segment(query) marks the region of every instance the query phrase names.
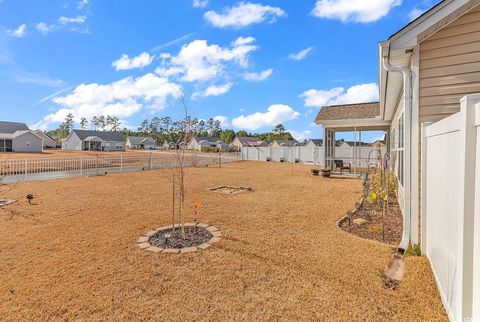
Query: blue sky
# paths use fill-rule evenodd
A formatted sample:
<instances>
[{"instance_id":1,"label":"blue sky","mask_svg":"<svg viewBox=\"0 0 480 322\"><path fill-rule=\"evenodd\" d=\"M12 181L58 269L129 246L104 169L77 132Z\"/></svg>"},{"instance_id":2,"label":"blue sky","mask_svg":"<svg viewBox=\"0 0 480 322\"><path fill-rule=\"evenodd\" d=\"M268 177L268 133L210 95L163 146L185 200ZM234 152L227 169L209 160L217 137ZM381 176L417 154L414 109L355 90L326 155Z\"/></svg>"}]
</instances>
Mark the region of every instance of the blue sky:
<instances>
[{"instance_id":1,"label":"blue sky","mask_svg":"<svg viewBox=\"0 0 480 322\"><path fill-rule=\"evenodd\" d=\"M185 92L191 116L205 119L215 117L224 123L224 127L259 132L269 130L280 122L299 139L321 137L321 128L312 124L321 105L378 100L378 42L387 38L437 1L385 0L261 0L257 1L183 0L46 0L42 1L0 0L0 119L25 122L31 126L43 129L54 129L67 113L72 112L77 118L103 114L118 116L125 126L135 128L145 118L169 116L181 119L182 111L178 96ZM372 133L363 137L374 139L379 133Z\"/></svg>"}]
</instances>

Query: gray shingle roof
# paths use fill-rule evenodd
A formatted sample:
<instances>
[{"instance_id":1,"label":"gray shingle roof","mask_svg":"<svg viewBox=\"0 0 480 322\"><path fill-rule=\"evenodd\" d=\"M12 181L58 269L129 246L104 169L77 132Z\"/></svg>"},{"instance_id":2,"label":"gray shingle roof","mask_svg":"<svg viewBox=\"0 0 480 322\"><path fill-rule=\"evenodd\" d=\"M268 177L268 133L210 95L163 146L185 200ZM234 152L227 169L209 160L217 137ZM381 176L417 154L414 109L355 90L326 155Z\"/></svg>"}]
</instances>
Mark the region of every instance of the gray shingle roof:
<instances>
[{"instance_id":1,"label":"gray shingle roof","mask_svg":"<svg viewBox=\"0 0 480 322\"><path fill-rule=\"evenodd\" d=\"M317 146L322 146L323 142L323 140L321 139L309 139L311 140L307 141L307 143L311 141L312 142Z\"/></svg>"},{"instance_id":2,"label":"gray shingle roof","mask_svg":"<svg viewBox=\"0 0 480 322\"><path fill-rule=\"evenodd\" d=\"M110 141L125 142L125 139L120 133L116 132L90 131L92 130L73 130L73 131L82 141L86 139L88 137L95 136L105 141Z\"/></svg>"},{"instance_id":3,"label":"gray shingle roof","mask_svg":"<svg viewBox=\"0 0 480 322\"><path fill-rule=\"evenodd\" d=\"M372 103L349 104L343 105L338 105L326 106L322 107L316 118L316 122L335 120L363 119L367 119L374 118L380 115L380 105L377 101Z\"/></svg>"},{"instance_id":4,"label":"gray shingle roof","mask_svg":"<svg viewBox=\"0 0 480 322\"><path fill-rule=\"evenodd\" d=\"M253 143L260 142L261 140L255 137L237 137L237 138L240 142L242 144Z\"/></svg>"},{"instance_id":5,"label":"gray shingle roof","mask_svg":"<svg viewBox=\"0 0 480 322\"><path fill-rule=\"evenodd\" d=\"M205 141L212 143L218 143L216 142L221 141L220 138L212 137L204 137L199 136L195 137L196 142Z\"/></svg>"},{"instance_id":6,"label":"gray shingle roof","mask_svg":"<svg viewBox=\"0 0 480 322\"><path fill-rule=\"evenodd\" d=\"M155 142L155 140L153 138L149 137L144 137L132 136L128 136L128 140L130 141L130 144L135 145L139 145L148 141L150 141Z\"/></svg>"},{"instance_id":7,"label":"gray shingle roof","mask_svg":"<svg viewBox=\"0 0 480 322\"><path fill-rule=\"evenodd\" d=\"M9 134L13 134L18 131L27 131L29 130L28 126L24 123L12 122L0 121L0 133Z\"/></svg>"}]
</instances>

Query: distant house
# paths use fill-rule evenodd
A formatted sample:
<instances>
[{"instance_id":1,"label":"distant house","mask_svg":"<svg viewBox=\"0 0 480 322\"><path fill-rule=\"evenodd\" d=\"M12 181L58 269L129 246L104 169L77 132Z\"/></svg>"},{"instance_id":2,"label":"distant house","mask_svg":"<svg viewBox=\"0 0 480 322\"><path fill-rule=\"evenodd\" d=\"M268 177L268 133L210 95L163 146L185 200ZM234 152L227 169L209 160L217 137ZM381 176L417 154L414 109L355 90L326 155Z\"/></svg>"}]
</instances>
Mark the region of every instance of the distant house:
<instances>
[{"instance_id":1,"label":"distant house","mask_svg":"<svg viewBox=\"0 0 480 322\"><path fill-rule=\"evenodd\" d=\"M157 144L156 140L150 137L146 137L128 136L126 140L126 146L128 149L139 150L153 150L157 149Z\"/></svg>"},{"instance_id":2,"label":"distant house","mask_svg":"<svg viewBox=\"0 0 480 322\"><path fill-rule=\"evenodd\" d=\"M263 141L257 138L253 137L238 137L238 136L233 140L232 145L235 150L241 150L241 148L246 147L259 147L263 142Z\"/></svg>"},{"instance_id":3,"label":"distant house","mask_svg":"<svg viewBox=\"0 0 480 322\"><path fill-rule=\"evenodd\" d=\"M311 139L309 140L308 140L306 144L305 145L305 146L312 147L318 147L322 146L323 142L323 140L321 139Z\"/></svg>"},{"instance_id":4,"label":"distant house","mask_svg":"<svg viewBox=\"0 0 480 322\"><path fill-rule=\"evenodd\" d=\"M377 148L381 148L386 147L386 142L383 140L377 140L369 145L372 147Z\"/></svg>"},{"instance_id":5,"label":"distant house","mask_svg":"<svg viewBox=\"0 0 480 322\"><path fill-rule=\"evenodd\" d=\"M266 140L268 141L264 141L257 147L269 147L274 143L271 141Z\"/></svg>"},{"instance_id":6,"label":"distant house","mask_svg":"<svg viewBox=\"0 0 480 322\"><path fill-rule=\"evenodd\" d=\"M271 145L271 147L279 148L280 147L293 147L300 146L300 144L298 141L294 140L275 140Z\"/></svg>"},{"instance_id":7,"label":"distant house","mask_svg":"<svg viewBox=\"0 0 480 322\"><path fill-rule=\"evenodd\" d=\"M220 151L227 151L228 149L228 144L224 143L221 139L213 137L205 137L197 136L190 141L188 145L188 149L196 150L200 151L203 149L217 149Z\"/></svg>"},{"instance_id":8,"label":"distant house","mask_svg":"<svg viewBox=\"0 0 480 322\"><path fill-rule=\"evenodd\" d=\"M0 152L43 152L43 141L42 137L38 136L35 132L30 130L26 124L22 123L12 122L8 122L0 121Z\"/></svg>"},{"instance_id":9,"label":"distant house","mask_svg":"<svg viewBox=\"0 0 480 322\"><path fill-rule=\"evenodd\" d=\"M125 138L120 133L116 132L91 131L89 130L73 130L62 143L62 149L66 150L87 151L125 151L126 147Z\"/></svg>"},{"instance_id":10,"label":"distant house","mask_svg":"<svg viewBox=\"0 0 480 322\"><path fill-rule=\"evenodd\" d=\"M61 145L60 143L51 137L45 134L43 131L39 130L33 130L34 133L43 139L43 148L46 149L54 149L60 147Z\"/></svg>"}]
</instances>

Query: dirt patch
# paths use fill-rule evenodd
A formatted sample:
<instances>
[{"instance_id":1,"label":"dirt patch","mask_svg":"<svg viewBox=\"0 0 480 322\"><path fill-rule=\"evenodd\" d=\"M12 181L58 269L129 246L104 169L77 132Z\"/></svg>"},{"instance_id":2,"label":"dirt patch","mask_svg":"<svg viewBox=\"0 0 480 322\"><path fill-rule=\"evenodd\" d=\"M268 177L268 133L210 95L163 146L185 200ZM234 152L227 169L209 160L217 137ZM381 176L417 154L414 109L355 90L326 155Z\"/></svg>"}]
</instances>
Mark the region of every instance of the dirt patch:
<instances>
[{"instance_id":1,"label":"dirt patch","mask_svg":"<svg viewBox=\"0 0 480 322\"><path fill-rule=\"evenodd\" d=\"M212 233L208 231L204 228L198 227L185 227L185 238L182 238L180 228L176 228L174 231L172 228L159 231L149 238L149 243L154 246L164 248L170 248L179 249L189 247L198 246L208 241L213 237ZM166 233L170 235L169 238L165 238Z\"/></svg>"},{"instance_id":2,"label":"dirt patch","mask_svg":"<svg viewBox=\"0 0 480 322\"><path fill-rule=\"evenodd\" d=\"M403 220L400 208L397 199L393 198L389 200L388 211L382 219L382 205L377 203L371 203L364 201L356 212L352 215L350 220L347 218L341 221L339 225L341 229L360 237L374 240L397 246L400 243L402 234Z\"/></svg>"},{"instance_id":3,"label":"dirt patch","mask_svg":"<svg viewBox=\"0 0 480 322\"><path fill-rule=\"evenodd\" d=\"M223 186L219 186L221 187L212 188L208 190L211 191L227 195L232 195L244 192L254 191L249 187L237 187Z\"/></svg>"}]
</instances>

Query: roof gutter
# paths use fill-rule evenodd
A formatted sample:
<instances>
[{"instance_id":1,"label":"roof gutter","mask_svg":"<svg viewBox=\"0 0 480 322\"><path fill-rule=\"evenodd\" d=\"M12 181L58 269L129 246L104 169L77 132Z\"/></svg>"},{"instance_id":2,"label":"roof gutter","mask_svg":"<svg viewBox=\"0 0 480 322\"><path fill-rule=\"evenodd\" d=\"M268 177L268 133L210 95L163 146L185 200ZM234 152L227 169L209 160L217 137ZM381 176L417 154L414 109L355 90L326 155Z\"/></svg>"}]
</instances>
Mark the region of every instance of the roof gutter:
<instances>
[{"instance_id":1,"label":"roof gutter","mask_svg":"<svg viewBox=\"0 0 480 322\"><path fill-rule=\"evenodd\" d=\"M410 243L411 215L411 139L412 105L412 74L410 69L404 66L395 66L390 63L390 41L387 41L385 54L382 55L382 63L384 68L389 72L398 73L402 73L403 77L404 124L404 152L403 156L405 169L404 174L404 188L405 190L404 203L403 230L402 239L399 246L399 252L403 253L408 247Z\"/></svg>"}]
</instances>

